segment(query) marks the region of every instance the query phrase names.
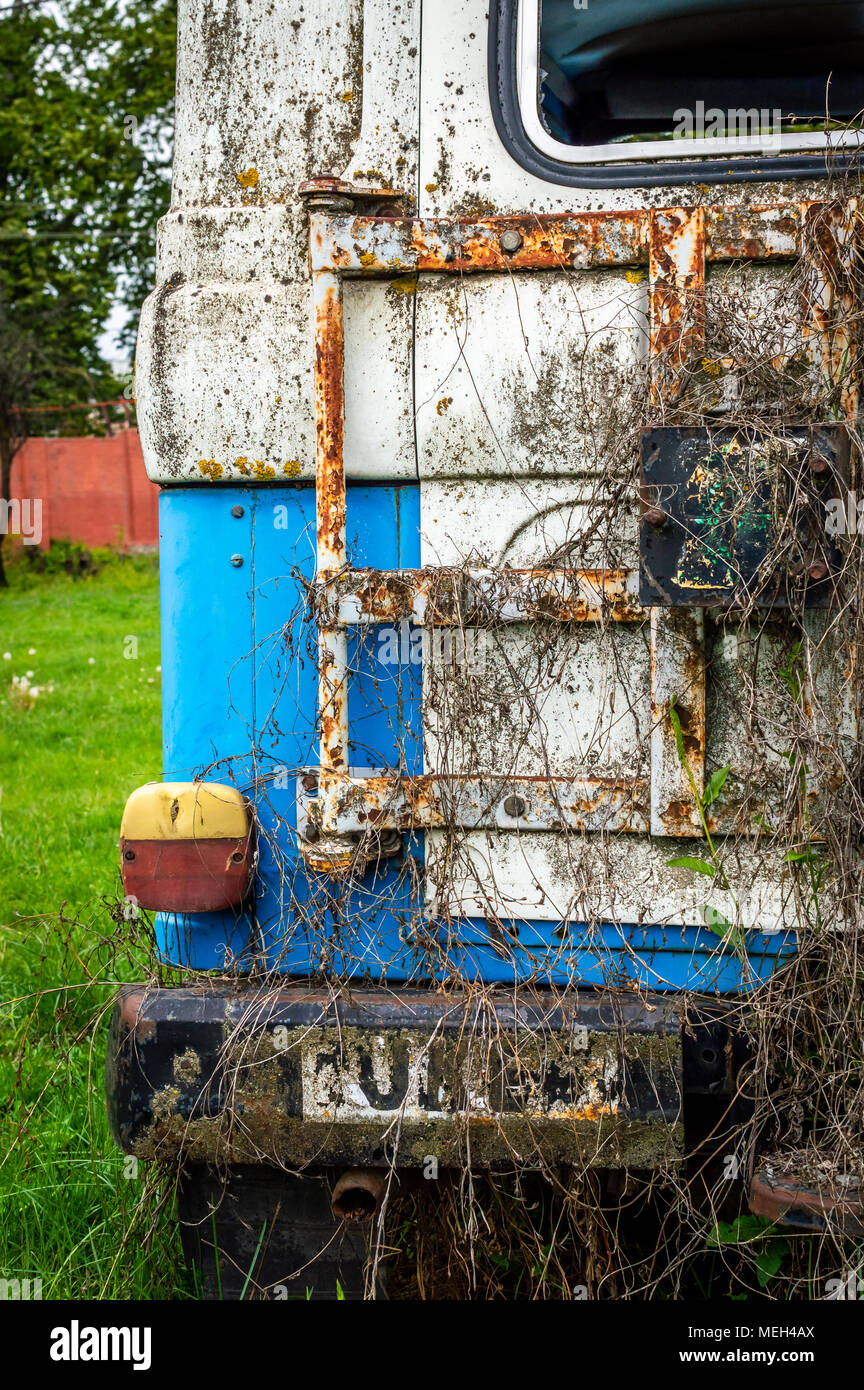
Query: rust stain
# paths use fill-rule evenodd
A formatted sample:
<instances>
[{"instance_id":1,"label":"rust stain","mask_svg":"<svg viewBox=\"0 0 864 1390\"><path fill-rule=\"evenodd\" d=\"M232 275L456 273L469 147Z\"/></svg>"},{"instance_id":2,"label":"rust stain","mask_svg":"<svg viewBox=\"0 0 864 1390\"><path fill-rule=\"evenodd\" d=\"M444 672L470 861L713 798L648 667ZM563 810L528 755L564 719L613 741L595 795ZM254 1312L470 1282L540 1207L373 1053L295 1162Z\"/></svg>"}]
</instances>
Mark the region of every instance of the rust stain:
<instances>
[{"instance_id":1,"label":"rust stain","mask_svg":"<svg viewBox=\"0 0 864 1390\"><path fill-rule=\"evenodd\" d=\"M855 420L859 404L859 339L856 282L856 235L858 216L858 199L851 199L844 203L802 204L802 251L809 271L803 293L805 347L820 360L825 378L838 388L840 408L847 419Z\"/></svg>"},{"instance_id":2,"label":"rust stain","mask_svg":"<svg viewBox=\"0 0 864 1390\"><path fill-rule=\"evenodd\" d=\"M737 208L711 207L705 209L706 244L708 259L734 261L792 257L800 252L802 218L800 210L808 205L780 204L765 204L742 209Z\"/></svg>"},{"instance_id":3,"label":"rust stain","mask_svg":"<svg viewBox=\"0 0 864 1390\"><path fill-rule=\"evenodd\" d=\"M702 360L705 355L705 269L706 249L704 208L652 210L649 220L650 345L653 401L674 400L681 392L683 371L693 359Z\"/></svg>"},{"instance_id":4,"label":"rust stain","mask_svg":"<svg viewBox=\"0 0 864 1390\"><path fill-rule=\"evenodd\" d=\"M316 470L317 532L319 561L324 569L338 569L345 561L345 490L343 456L344 430L344 347L342 301L337 285L327 284L316 304L315 343Z\"/></svg>"},{"instance_id":5,"label":"rust stain","mask_svg":"<svg viewBox=\"0 0 864 1390\"><path fill-rule=\"evenodd\" d=\"M449 224L417 221L410 223L412 249L417 259L417 270L463 272L568 268L596 268L638 263L645 259L646 216L643 211L613 213L593 213L564 217L552 215L516 216L481 220L459 219ZM521 240L517 250L509 253L502 248L501 239L505 232L515 232Z\"/></svg>"},{"instance_id":6,"label":"rust stain","mask_svg":"<svg viewBox=\"0 0 864 1390\"><path fill-rule=\"evenodd\" d=\"M384 571L357 568L324 577L316 592L320 620L327 626L340 624L339 605L349 597L352 601L347 621L391 622L410 617L423 626L489 627L508 620L528 621L546 619L559 622L640 621L647 615L628 584L630 573L625 570L539 570L475 571L442 567L416 570Z\"/></svg>"},{"instance_id":7,"label":"rust stain","mask_svg":"<svg viewBox=\"0 0 864 1390\"><path fill-rule=\"evenodd\" d=\"M332 270L314 274L315 326L314 388L316 420L316 488L317 566L319 580L347 566L346 535L346 501L344 467L344 332L341 284ZM320 719L320 754L322 767L343 768L347 749L347 651L345 635L322 627L319 631L319 670L318 703Z\"/></svg>"},{"instance_id":8,"label":"rust stain","mask_svg":"<svg viewBox=\"0 0 864 1390\"><path fill-rule=\"evenodd\" d=\"M122 1029L138 1042L142 1042L155 1036L156 1022L142 1013L148 990L143 986L139 988L128 988L118 996L120 1007L120 1024Z\"/></svg>"}]
</instances>

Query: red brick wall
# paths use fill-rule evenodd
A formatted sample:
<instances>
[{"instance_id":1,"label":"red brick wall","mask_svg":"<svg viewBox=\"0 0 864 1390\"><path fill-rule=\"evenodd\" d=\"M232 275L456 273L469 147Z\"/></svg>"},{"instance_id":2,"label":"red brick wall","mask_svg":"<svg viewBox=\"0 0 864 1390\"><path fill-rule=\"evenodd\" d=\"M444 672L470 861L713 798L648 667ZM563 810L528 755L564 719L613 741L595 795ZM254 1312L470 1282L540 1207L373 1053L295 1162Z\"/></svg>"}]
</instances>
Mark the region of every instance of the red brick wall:
<instances>
[{"instance_id":1,"label":"red brick wall","mask_svg":"<svg viewBox=\"0 0 864 1390\"><path fill-rule=\"evenodd\" d=\"M11 498L42 499L42 547L46 549L51 539L65 539L91 546L112 546L124 549L144 547L155 548L158 543L157 487L146 476L137 430L129 429L105 438L29 438L16 455L12 467Z\"/></svg>"}]
</instances>

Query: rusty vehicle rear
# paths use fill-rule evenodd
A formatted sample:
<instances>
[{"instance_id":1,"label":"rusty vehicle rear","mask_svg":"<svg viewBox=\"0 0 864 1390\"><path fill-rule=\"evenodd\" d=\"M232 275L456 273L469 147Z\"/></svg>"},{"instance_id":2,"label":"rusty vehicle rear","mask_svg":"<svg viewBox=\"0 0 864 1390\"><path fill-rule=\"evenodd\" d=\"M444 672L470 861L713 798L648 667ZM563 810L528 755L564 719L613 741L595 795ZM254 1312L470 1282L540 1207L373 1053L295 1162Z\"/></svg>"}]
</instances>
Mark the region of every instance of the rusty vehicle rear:
<instances>
[{"instance_id":1,"label":"rusty vehicle rear","mask_svg":"<svg viewBox=\"0 0 864 1390\"><path fill-rule=\"evenodd\" d=\"M725 1178L722 1200L767 1202L753 1077L753 1002L790 971L814 932L855 924L856 896L822 856L857 777L856 628L848 613L858 449L860 237L856 174L864 56L846 5L792 6L778 50L764 48L783 7L672 0L576 5L557 0L333 0L327 5L181 1L173 201L159 228L158 284L143 308L136 365L137 410L149 476L160 485L164 774L131 797L120 828L124 892L135 909L152 912L159 957L184 983L125 986L115 1005L107 1070L111 1127L125 1152L178 1166L183 1243L209 1297L360 1297L384 1290L386 1214L399 1195L474 1173L592 1187L608 1204L634 1173L705 1192ZM794 1222L802 1188L788 1181L770 1210ZM829 1199L808 1205L830 1227Z\"/></svg>"}]
</instances>

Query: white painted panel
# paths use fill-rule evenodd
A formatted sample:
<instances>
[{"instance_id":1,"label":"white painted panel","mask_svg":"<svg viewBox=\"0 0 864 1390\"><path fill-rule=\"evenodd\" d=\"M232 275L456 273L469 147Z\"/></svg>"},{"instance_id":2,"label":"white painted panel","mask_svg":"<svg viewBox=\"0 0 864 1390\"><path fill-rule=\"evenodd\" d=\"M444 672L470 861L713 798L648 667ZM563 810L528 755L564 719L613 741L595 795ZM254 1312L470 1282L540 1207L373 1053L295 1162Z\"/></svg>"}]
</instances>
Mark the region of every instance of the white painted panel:
<instances>
[{"instance_id":1,"label":"white painted panel","mask_svg":"<svg viewBox=\"0 0 864 1390\"><path fill-rule=\"evenodd\" d=\"M417 480L413 409L413 376L414 280L390 282L348 281L344 284L345 384L345 468L348 479L391 480Z\"/></svg>"},{"instance_id":2,"label":"white painted panel","mask_svg":"<svg viewBox=\"0 0 864 1390\"><path fill-rule=\"evenodd\" d=\"M137 403L143 450L149 476L156 481L240 482L314 478L315 454L310 283L306 281L212 281L164 286L149 298L142 313L136 369ZM416 477L411 392L412 297L382 283L348 284L345 299L346 370L345 443L346 475L353 479L409 480Z\"/></svg>"},{"instance_id":3,"label":"white painted panel","mask_svg":"<svg viewBox=\"0 0 864 1390\"><path fill-rule=\"evenodd\" d=\"M499 478L424 479L421 488L421 552L423 565L457 566L471 561L483 566L521 568L558 564L578 567L635 568L639 561L636 507L629 481L615 485L614 475L586 479L524 477L512 480Z\"/></svg>"},{"instance_id":4,"label":"white painted panel","mask_svg":"<svg viewBox=\"0 0 864 1390\"><path fill-rule=\"evenodd\" d=\"M417 294L416 374L418 460L421 477L519 477L583 473L622 474L632 459L634 432L641 417L646 336L647 290L642 271L608 271L462 277L421 276Z\"/></svg>"},{"instance_id":5,"label":"white painted panel","mask_svg":"<svg viewBox=\"0 0 864 1390\"><path fill-rule=\"evenodd\" d=\"M137 404L142 446L149 476L158 481L248 481L298 478L314 457L314 415L305 406L311 391L309 358L297 352L297 338L307 330L310 290L306 283L212 281L161 286L146 302L142 315L136 363Z\"/></svg>"},{"instance_id":6,"label":"white painted panel","mask_svg":"<svg viewBox=\"0 0 864 1390\"><path fill-rule=\"evenodd\" d=\"M668 868L667 861L677 853L693 853L692 842L650 841L635 836L565 835L469 832L447 847L444 835L427 836L428 909L457 915L512 917L525 920L628 924L705 926L707 908L734 920L736 911L730 898L707 879L686 870ZM795 882L788 871L778 867L772 853L764 856L757 846L738 844L727 870L747 927L766 931L795 928L799 921Z\"/></svg>"},{"instance_id":7,"label":"white painted panel","mask_svg":"<svg viewBox=\"0 0 864 1390\"><path fill-rule=\"evenodd\" d=\"M342 173L342 178L359 184L384 186L403 190L416 198L419 173L419 97L421 0L363 0L363 75L362 120L360 136Z\"/></svg>"},{"instance_id":8,"label":"white painted panel","mask_svg":"<svg viewBox=\"0 0 864 1390\"><path fill-rule=\"evenodd\" d=\"M300 183L322 173L399 186L416 196L419 111L419 0L279 0L244 0L244 4L180 0L178 95L173 207L160 226L156 288L142 310L136 365L137 408L146 468L153 481L217 483L314 477L313 339L306 211L296 192ZM416 478L412 389L413 295L406 285L353 284L346 287L346 471L348 478L392 481Z\"/></svg>"},{"instance_id":9,"label":"white painted panel","mask_svg":"<svg viewBox=\"0 0 864 1390\"><path fill-rule=\"evenodd\" d=\"M263 0L179 0L178 29L176 140L173 174L173 205L294 202L298 182L317 173L339 173L349 159L360 135L363 93L362 0L280 0L276 5Z\"/></svg>"},{"instance_id":10,"label":"white painted panel","mask_svg":"<svg viewBox=\"0 0 864 1390\"><path fill-rule=\"evenodd\" d=\"M595 624L518 624L473 636L471 665L440 663L428 673L426 682L425 757L427 771L522 776L616 776L625 780L649 774L650 734L650 651L647 624L610 624L600 641Z\"/></svg>"}]
</instances>

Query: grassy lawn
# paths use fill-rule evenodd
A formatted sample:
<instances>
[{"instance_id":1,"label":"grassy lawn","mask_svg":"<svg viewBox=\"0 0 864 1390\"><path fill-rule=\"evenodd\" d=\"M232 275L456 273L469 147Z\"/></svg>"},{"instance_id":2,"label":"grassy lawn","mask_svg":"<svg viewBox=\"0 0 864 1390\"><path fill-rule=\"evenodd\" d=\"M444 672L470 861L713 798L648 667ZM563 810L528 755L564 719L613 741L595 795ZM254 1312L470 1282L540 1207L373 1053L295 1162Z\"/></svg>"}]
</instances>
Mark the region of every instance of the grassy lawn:
<instances>
[{"instance_id":1,"label":"grassy lawn","mask_svg":"<svg viewBox=\"0 0 864 1390\"><path fill-rule=\"evenodd\" d=\"M10 566L10 589L0 592L0 1046L0 1278L42 1278L43 1298L168 1298L181 1296L187 1287L166 1205L145 1188L145 1175L131 1176L106 1127L103 1074L106 1016L117 982L148 974L146 938L136 944L134 929L111 916L119 890L118 847L120 817L126 796L135 786L161 773L158 572L151 556L117 560L109 556L95 574L37 573L24 561ZM13 682L13 675L41 688L35 698Z\"/></svg>"}]
</instances>

